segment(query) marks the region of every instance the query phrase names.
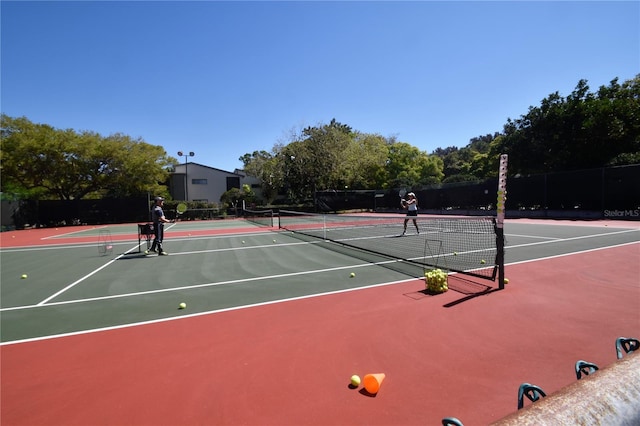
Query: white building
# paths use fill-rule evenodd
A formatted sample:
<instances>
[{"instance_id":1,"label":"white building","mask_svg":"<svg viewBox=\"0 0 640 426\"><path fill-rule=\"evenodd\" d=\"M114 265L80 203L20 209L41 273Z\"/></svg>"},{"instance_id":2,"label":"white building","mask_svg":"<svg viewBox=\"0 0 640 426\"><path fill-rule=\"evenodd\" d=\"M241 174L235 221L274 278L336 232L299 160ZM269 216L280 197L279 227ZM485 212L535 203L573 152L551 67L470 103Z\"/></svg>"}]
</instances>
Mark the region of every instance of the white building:
<instances>
[{"instance_id":1,"label":"white building","mask_svg":"<svg viewBox=\"0 0 640 426\"><path fill-rule=\"evenodd\" d=\"M183 201L192 201L211 203L220 203L220 197L227 191L233 188L241 189L243 184L248 184L259 198L260 196L259 180L247 176L242 170L237 169L233 172L230 172L192 162L186 163L175 165L175 171L171 174L170 179L169 190L173 199Z\"/></svg>"}]
</instances>

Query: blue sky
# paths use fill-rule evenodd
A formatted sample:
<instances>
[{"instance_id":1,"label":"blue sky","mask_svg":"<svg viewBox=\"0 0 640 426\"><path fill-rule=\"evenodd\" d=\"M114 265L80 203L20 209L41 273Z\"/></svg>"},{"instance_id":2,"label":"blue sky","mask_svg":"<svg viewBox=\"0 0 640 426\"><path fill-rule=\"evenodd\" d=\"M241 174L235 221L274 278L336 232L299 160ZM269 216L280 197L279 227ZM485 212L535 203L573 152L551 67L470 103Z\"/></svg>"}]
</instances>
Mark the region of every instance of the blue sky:
<instances>
[{"instance_id":1,"label":"blue sky","mask_svg":"<svg viewBox=\"0 0 640 426\"><path fill-rule=\"evenodd\" d=\"M496 1L410 1L223 2L219 1L129 1L1 2L1 112L63 129L88 130L107 135L119 132L165 148L175 158L179 150L196 152L191 161L230 171L243 165L237 158L258 149L270 151L276 142L289 142L291 131L336 120L362 132L393 136L429 153L439 147L466 146L471 138L501 131L508 118L517 118L553 92L568 96L581 78L587 80L592 91L618 77L622 83L640 73L640 2Z\"/></svg>"}]
</instances>

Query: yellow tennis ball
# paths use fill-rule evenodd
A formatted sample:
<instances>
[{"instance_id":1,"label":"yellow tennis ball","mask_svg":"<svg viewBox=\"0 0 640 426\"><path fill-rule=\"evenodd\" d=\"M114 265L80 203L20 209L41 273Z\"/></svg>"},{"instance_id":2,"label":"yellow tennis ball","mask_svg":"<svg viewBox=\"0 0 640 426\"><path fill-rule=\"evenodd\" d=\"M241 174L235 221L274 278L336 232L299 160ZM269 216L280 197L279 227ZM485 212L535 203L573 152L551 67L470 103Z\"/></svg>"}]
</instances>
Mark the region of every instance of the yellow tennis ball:
<instances>
[{"instance_id":1,"label":"yellow tennis ball","mask_svg":"<svg viewBox=\"0 0 640 426\"><path fill-rule=\"evenodd\" d=\"M360 377L358 375L354 375L350 377L350 382L352 386L356 387L360 385L361 381Z\"/></svg>"},{"instance_id":2,"label":"yellow tennis ball","mask_svg":"<svg viewBox=\"0 0 640 426\"><path fill-rule=\"evenodd\" d=\"M483 258L480 263L483 264L487 263L486 262Z\"/></svg>"},{"instance_id":3,"label":"yellow tennis ball","mask_svg":"<svg viewBox=\"0 0 640 426\"><path fill-rule=\"evenodd\" d=\"M455 255L453 256L457 256L458 253L456 252L452 253Z\"/></svg>"},{"instance_id":4,"label":"yellow tennis ball","mask_svg":"<svg viewBox=\"0 0 640 426\"><path fill-rule=\"evenodd\" d=\"M277 242L276 239L273 239L273 242L276 243Z\"/></svg>"},{"instance_id":5,"label":"yellow tennis ball","mask_svg":"<svg viewBox=\"0 0 640 426\"><path fill-rule=\"evenodd\" d=\"M509 283L509 279L508 278L504 278L504 284L508 284Z\"/></svg>"},{"instance_id":6,"label":"yellow tennis ball","mask_svg":"<svg viewBox=\"0 0 640 426\"><path fill-rule=\"evenodd\" d=\"M21 279L26 279L27 278L27 274L22 274L21 277Z\"/></svg>"},{"instance_id":7,"label":"yellow tennis ball","mask_svg":"<svg viewBox=\"0 0 640 426\"><path fill-rule=\"evenodd\" d=\"M179 308L181 309L185 309L186 307L186 303L183 302L179 304Z\"/></svg>"},{"instance_id":8,"label":"yellow tennis ball","mask_svg":"<svg viewBox=\"0 0 640 426\"><path fill-rule=\"evenodd\" d=\"M357 275L353 272L351 273L350 274L351 279L352 278L356 276Z\"/></svg>"}]
</instances>

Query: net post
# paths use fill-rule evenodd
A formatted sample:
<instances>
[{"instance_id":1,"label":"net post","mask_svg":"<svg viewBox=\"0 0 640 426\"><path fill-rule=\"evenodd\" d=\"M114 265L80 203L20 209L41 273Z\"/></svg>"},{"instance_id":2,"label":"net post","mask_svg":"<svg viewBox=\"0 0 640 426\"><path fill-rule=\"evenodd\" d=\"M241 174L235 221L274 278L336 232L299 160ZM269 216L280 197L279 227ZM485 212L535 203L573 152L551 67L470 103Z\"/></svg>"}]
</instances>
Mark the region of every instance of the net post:
<instances>
[{"instance_id":1,"label":"net post","mask_svg":"<svg viewBox=\"0 0 640 426\"><path fill-rule=\"evenodd\" d=\"M504 289L505 282L504 247L505 244L504 235L505 204L506 200L506 186L507 174L508 154L501 154L500 159L497 194L496 236L496 250L497 248L496 258L498 266L498 275L499 289Z\"/></svg>"},{"instance_id":2,"label":"net post","mask_svg":"<svg viewBox=\"0 0 640 426\"><path fill-rule=\"evenodd\" d=\"M322 219L323 217L323 240L327 241L327 233L326 235L327 230L326 219L326 215L323 214Z\"/></svg>"}]
</instances>

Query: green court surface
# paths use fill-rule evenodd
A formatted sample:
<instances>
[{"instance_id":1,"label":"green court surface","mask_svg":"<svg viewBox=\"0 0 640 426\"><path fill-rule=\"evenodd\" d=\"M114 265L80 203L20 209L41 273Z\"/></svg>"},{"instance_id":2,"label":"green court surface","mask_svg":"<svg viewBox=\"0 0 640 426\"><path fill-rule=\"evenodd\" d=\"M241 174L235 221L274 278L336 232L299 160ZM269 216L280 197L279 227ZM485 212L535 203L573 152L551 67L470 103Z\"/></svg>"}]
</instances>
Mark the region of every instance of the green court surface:
<instances>
[{"instance_id":1,"label":"green court surface","mask_svg":"<svg viewBox=\"0 0 640 426\"><path fill-rule=\"evenodd\" d=\"M1 287L2 343L159 321L292 299L414 280L422 277L423 270L386 258L343 249L321 240L303 240L288 232L264 228L239 220L180 222L166 226L164 247L170 256L146 256L139 251L146 249L145 239L139 246L137 224L100 226L83 229L60 228L28 246L1 248ZM558 225L512 221L505 224L507 264L640 241L640 231L636 223L594 226ZM477 279L478 285L497 288L497 282ZM100 240L106 233L110 239L107 250ZM416 292L425 287L416 281Z\"/></svg>"},{"instance_id":2,"label":"green court surface","mask_svg":"<svg viewBox=\"0 0 640 426\"><path fill-rule=\"evenodd\" d=\"M321 247L319 243L304 242L288 233L270 232L244 223L242 232L229 234L198 236L196 232L236 228L239 222L216 221L204 223L180 223L167 227L164 246L170 256L145 255L139 252L136 230L133 225L91 229L72 233L74 237L85 237L96 241L22 248L2 249L2 338L3 342L179 317L348 289L411 279L405 274ZM110 229L113 241L111 253L100 254L97 232ZM70 233L60 228L60 234L46 240L50 242L69 237ZM186 303L187 309L179 309L179 303ZM128 240L116 240L128 236Z\"/></svg>"}]
</instances>

